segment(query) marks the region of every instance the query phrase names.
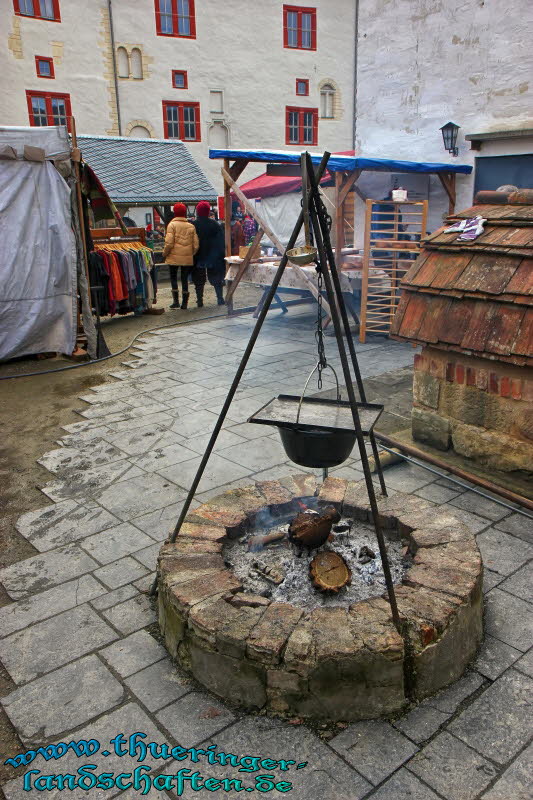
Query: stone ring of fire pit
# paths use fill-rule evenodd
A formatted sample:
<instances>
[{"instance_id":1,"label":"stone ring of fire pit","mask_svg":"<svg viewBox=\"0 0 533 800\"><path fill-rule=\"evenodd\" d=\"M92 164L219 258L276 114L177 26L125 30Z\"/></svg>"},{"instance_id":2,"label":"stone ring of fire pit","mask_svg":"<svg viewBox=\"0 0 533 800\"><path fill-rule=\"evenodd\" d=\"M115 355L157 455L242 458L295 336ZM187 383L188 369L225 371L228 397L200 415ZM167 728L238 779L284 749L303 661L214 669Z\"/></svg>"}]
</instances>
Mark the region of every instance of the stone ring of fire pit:
<instances>
[{"instance_id":1,"label":"stone ring of fire pit","mask_svg":"<svg viewBox=\"0 0 533 800\"><path fill-rule=\"evenodd\" d=\"M158 561L160 626L170 655L212 693L248 710L264 709L267 713L321 720L354 720L396 714L409 702L420 700L459 678L474 656L482 638L482 564L475 538L455 515L417 497L397 493L378 501L385 536L402 538L414 559L402 582L395 587L403 629L400 636L394 627L386 594L343 607L317 608L310 612L287 603L273 602L262 596L245 593L232 572L226 568L221 553L226 538L240 536L253 524L254 517L267 507L274 514L298 509L298 502L318 494L318 506L334 505L348 516L367 522L372 519L365 484L328 477L318 490L315 475L302 474L226 492L194 510L186 518L176 542L163 544Z\"/></svg>"}]
</instances>

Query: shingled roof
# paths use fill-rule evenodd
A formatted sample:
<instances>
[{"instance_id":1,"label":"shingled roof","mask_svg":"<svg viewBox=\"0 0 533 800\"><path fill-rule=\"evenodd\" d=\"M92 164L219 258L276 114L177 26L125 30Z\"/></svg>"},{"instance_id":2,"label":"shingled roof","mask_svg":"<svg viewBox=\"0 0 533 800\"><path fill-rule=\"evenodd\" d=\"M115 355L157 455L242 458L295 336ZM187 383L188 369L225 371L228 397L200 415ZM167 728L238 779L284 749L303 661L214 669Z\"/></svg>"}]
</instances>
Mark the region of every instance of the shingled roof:
<instances>
[{"instance_id":1,"label":"shingled roof","mask_svg":"<svg viewBox=\"0 0 533 800\"><path fill-rule=\"evenodd\" d=\"M426 239L421 254L401 282L402 293L391 331L394 338L514 364L533 366L533 190L524 190L507 196L504 203L476 205L448 218L445 228L462 219L480 215L487 220L482 235L470 242L458 240L459 233L444 233L442 228Z\"/></svg>"},{"instance_id":2,"label":"shingled roof","mask_svg":"<svg viewBox=\"0 0 533 800\"><path fill-rule=\"evenodd\" d=\"M168 205L180 201L194 203L204 200L215 202L217 195L216 190L194 160L184 143L178 140L142 139L118 137L80 135L77 140L84 159L95 172L115 204Z\"/></svg>"}]
</instances>

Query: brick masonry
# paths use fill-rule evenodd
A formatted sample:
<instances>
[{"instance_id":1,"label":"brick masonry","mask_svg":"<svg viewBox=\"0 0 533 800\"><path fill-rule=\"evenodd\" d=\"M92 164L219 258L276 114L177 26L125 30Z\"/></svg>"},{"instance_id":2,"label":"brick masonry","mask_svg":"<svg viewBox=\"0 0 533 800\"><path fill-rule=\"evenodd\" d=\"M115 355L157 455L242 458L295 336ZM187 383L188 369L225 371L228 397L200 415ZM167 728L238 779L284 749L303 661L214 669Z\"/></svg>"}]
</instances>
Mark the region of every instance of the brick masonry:
<instances>
[{"instance_id":1,"label":"brick masonry","mask_svg":"<svg viewBox=\"0 0 533 800\"><path fill-rule=\"evenodd\" d=\"M526 366L520 367L487 359L453 354L428 346L415 356L413 388L414 402L412 428L414 438L442 450L452 447L460 454L473 459L488 467L505 471L530 470L533 463L533 368Z\"/></svg>"},{"instance_id":2,"label":"brick masonry","mask_svg":"<svg viewBox=\"0 0 533 800\"><path fill-rule=\"evenodd\" d=\"M474 536L453 512L436 510L428 501L395 492L380 504L381 520L387 536L401 536L413 557L413 564L396 590L402 627L401 634L394 628L387 596L375 597L350 606L314 609L311 613L287 603L277 603L247 594L245 605L234 602L243 589L230 570L222 568L216 560L223 543L212 541L217 530L232 538L250 527L258 511L293 504L295 514L300 509L296 501L317 493L319 504L334 505L358 519L370 521L371 513L364 483L329 477L318 490L314 476L291 476L225 492L191 513L175 543L164 543L158 559L160 625L169 654L201 683L221 697L248 709L262 709L271 714L325 720L360 720L399 713L409 702L418 701L458 679L476 652L482 638L482 562ZM304 479L307 495L298 489Z\"/></svg>"}]
</instances>

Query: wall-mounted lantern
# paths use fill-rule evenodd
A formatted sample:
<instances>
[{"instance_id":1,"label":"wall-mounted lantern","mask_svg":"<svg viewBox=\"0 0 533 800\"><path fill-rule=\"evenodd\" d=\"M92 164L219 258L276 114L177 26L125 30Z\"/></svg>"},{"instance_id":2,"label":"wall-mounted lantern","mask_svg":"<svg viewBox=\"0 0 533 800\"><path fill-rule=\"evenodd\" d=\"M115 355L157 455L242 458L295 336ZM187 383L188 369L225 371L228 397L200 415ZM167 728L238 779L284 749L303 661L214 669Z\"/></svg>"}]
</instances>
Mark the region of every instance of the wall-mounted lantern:
<instances>
[{"instance_id":1,"label":"wall-mounted lantern","mask_svg":"<svg viewBox=\"0 0 533 800\"><path fill-rule=\"evenodd\" d=\"M454 156L458 156L458 149L456 145L459 126L452 122L449 122L440 128L442 135L445 149Z\"/></svg>"}]
</instances>

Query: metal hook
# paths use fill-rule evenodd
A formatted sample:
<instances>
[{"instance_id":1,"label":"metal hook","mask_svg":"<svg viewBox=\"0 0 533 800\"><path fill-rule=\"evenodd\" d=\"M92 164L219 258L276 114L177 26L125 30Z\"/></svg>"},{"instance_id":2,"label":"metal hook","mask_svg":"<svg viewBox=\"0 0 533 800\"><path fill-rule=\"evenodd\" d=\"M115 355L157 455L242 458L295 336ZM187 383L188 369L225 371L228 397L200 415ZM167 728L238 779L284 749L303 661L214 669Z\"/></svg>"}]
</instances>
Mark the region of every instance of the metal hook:
<instances>
[{"instance_id":1,"label":"metal hook","mask_svg":"<svg viewBox=\"0 0 533 800\"><path fill-rule=\"evenodd\" d=\"M307 379L299 402L297 414L296 423L298 423L300 415L301 408L308 385L314 373L316 372L320 365L320 362L318 362L313 369ZM333 372L335 376L336 381L337 395L337 402L341 402L341 398L339 382L337 374L334 368L328 363L324 368L330 368Z\"/></svg>"}]
</instances>

